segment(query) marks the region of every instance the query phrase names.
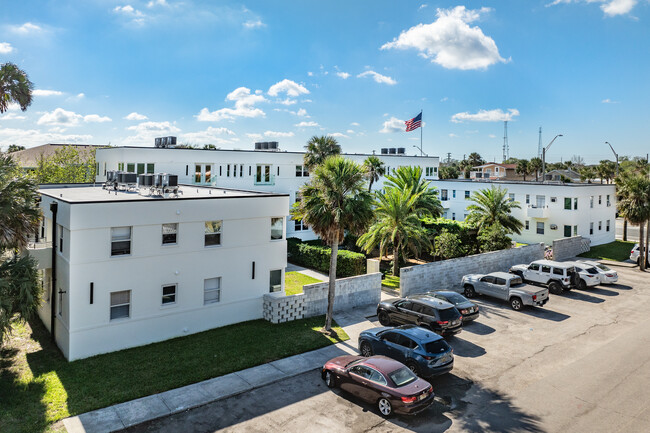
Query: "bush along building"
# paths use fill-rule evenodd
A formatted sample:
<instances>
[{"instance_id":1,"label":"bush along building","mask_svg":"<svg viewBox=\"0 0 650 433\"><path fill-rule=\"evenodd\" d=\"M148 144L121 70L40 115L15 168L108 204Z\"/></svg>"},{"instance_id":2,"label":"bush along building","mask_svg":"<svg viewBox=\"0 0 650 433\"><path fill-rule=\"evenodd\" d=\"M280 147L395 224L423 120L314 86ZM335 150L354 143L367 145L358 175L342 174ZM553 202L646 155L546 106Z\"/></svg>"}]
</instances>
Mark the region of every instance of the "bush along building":
<instances>
[{"instance_id":1,"label":"bush along building","mask_svg":"<svg viewBox=\"0 0 650 433\"><path fill-rule=\"evenodd\" d=\"M47 185L40 188L43 223L29 251L38 260L46 296L39 314L66 358L72 360L164 340L242 321L263 318L263 295L283 291L287 252L286 232L289 204L289 194L229 189L202 185L179 185L174 175L147 178L107 173L112 180L108 185Z\"/></svg>"}]
</instances>

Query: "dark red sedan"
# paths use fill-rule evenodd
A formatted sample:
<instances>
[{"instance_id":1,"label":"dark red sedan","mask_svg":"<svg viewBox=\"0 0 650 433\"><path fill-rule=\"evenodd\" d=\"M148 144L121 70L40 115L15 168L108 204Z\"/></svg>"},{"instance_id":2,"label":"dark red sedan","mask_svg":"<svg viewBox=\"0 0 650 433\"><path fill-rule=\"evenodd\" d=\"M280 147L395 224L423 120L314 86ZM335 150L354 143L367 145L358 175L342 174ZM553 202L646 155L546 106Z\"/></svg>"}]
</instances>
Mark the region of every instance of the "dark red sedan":
<instances>
[{"instance_id":1,"label":"dark red sedan","mask_svg":"<svg viewBox=\"0 0 650 433\"><path fill-rule=\"evenodd\" d=\"M382 356L372 356L367 358L361 356L347 355L332 359L325 364L322 371L322 376L329 388L337 386L346 391L372 404L376 404L381 414L387 417L393 413L414 414L426 409L433 402L434 396L432 386L426 381L417 377L408 367L398 361Z\"/></svg>"}]
</instances>

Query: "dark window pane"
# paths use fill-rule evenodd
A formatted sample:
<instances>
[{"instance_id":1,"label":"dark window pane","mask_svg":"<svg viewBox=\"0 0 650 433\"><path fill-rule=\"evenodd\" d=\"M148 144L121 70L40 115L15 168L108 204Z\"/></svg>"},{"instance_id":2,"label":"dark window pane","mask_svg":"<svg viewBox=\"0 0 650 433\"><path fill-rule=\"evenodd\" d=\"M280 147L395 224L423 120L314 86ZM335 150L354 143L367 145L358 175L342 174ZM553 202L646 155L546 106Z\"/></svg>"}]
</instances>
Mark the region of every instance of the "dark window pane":
<instances>
[{"instance_id":1,"label":"dark window pane","mask_svg":"<svg viewBox=\"0 0 650 433\"><path fill-rule=\"evenodd\" d=\"M212 233L210 234L205 234L205 246L213 246L220 245L221 243L220 238L221 234L219 233Z\"/></svg>"},{"instance_id":2,"label":"dark window pane","mask_svg":"<svg viewBox=\"0 0 650 433\"><path fill-rule=\"evenodd\" d=\"M430 343L425 343L424 348L428 353L433 353L435 354L448 351L451 347L443 340L436 340L438 341L428 342Z\"/></svg>"},{"instance_id":3,"label":"dark window pane","mask_svg":"<svg viewBox=\"0 0 650 433\"><path fill-rule=\"evenodd\" d=\"M448 309L443 309L439 310L440 320L443 321L455 320L455 319L459 318L460 315L458 311L454 308L446 308Z\"/></svg>"},{"instance_id":4,"label":"dark window pane","mask_svg":"<svg viewBox=\"0 0 650 433\"><path fill-rule=\"evenodd\" d=\"M111 254L112 256L121 255L126 255L130 254L130 240L128 241L113 241L111 245Z\"/></svg>"},{"instance_id":5,"label":"dark window pane","mask_svg":"<svg viewBox=\"0 0 650 433\"><path fill-rule=\"evenodd\" d=\"M117 306L115 307L111 307L110 312L110 319L128 318L129 316L130 309L130 305L126 304L128 305Z\"/></svg>"}]
</instances>

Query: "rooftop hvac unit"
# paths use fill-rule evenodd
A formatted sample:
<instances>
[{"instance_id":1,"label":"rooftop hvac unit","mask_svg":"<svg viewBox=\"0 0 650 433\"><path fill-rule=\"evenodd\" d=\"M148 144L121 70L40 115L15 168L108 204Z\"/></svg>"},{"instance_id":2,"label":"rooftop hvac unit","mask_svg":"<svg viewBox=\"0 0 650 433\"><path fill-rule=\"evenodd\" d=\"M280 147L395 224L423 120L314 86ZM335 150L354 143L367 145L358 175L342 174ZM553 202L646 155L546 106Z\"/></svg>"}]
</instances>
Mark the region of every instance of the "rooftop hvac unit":
<instances>
[{"instance_id":1,"label":"rooftop hvac unit","mask_svg":"<svg viewBox=\"0 0 650 433\"><path fill-rule=\"evenodd\" d=\"M389 149L389 154L393 155L397 153L396 150L396 148L389 148L388 151Z\"/></svg>"},{"instance_id":2,"label":"rooftop hvac unit","mask_svg":"<svg viewBox=\"0 0 650 433\"><path fill-rule=\"evenodd\" d=\"M264 150L268 150L269 148L269 142L263 142L261 143L262 145L262 149Z\"/></svg>"},{"instance_id":3,"label":"rooftop hvac unit","mask_svg":"<svg viewBox=\"0 0 650 433\"><path fill-rule=\"evenodd\" d=\"M158 187L158 188L163 186L163 178L165 175L165 173L157 173L155 174L154 175L153 186Z\"/></svg>"},{"instance_id":4,"label":"rooftop hvac unit","mask_svg":"<svg viewBox=\"0 0 650 433\"><path fill-rule=\"evenodd\" d=\"M155 138L155 147L158 148L162 147L162 138L158 137L159 138Z\"/></svg>"},{"instance_id":5,"label":"rooftop hvac unit","mask_svg":"<svg viewBox=\"0 0 650 433\"><path fill-rule=\"evenodd\" d=\"M175 136L172 136L168 137L168 145L173 146L175 146L177 143L177 137Z\"/></svg>"},{"instance_id":6,"label":"rooftop hvac unit","mask_svg":"<svg viewBox=\"0 0 650 433\"><path fill-rule=\"evenodd\" d=\"M116 171L114 170L110 170L106 172L106 182L112 182L116 180Z\"/></svg>"},{"instance_id":7,"label":"rooftop hvac unit","mask_svg":"<svg viewBox=\"0 0 650 433\"><path fill-rule=\"evenodd\" d=\"M135 173L122 173L123 177L123 181L119 183L133 184L136 184L137 182L137 174Z\"/></svg>"},{"instance_id":8,"label":"rooftop hvac unit","mask_svg":"<svg viewBox=\"0 0 650 433\"><path fill-rule=\"evenodd\" d=\"M261 150L262 148L262 143L260 142L255 142L255 150Z\"/></svg>"},{"instance_id":9,"label":"rooftop hvac unit","mask_svg":"<svg viewBox=\"0 0 650 433\"><path fill-rule=\"evenodd\" d=\"M177 187L178 185L178 176L174 174L166 174L166 172L163 176L163 186L166 187Z\"/></svg>"},{"instance_id":10,"label":"rooftop hvac unit","mask_svg":"<svg viewBox=\"0 0 650 433\"><path fill-rule=\"evenodd\" d=\"M278 148L278 142L276 141L271 141L273 142L269 142L269 149L272 150L277 150Z\"/></svg>"},{"instance_id":11,"label":"rooftop hvac unit","mask_svg":"<svg viewBox=\"0 0 650 433\"><path fill-rule=\"evenodd\" d=\"M405 154L405 148L401 147L399 148L397 148L397 154L401 154L401 155Z\"/></svg>"},{"instance_id":12,"label":"rooftop hvac unit","mask_svg":"<svg viewBox=\"0 0 650 433\"><path fill-rule=\"evenodd\" d=\"M381 148L381 154L383 155L388 154L388 148Z\"/></svg>"},{"instance_id":13,"label":"rooftop hvac unit","mask_svg":"<svg viewBox=\"0 0 650 433\"><path fill-rule=\"evenodd\" d=\"M139 176L138 183L140 188L152 187L153 186L154 176L153 174L140 174Z\"/></svg>"}]
</instances>

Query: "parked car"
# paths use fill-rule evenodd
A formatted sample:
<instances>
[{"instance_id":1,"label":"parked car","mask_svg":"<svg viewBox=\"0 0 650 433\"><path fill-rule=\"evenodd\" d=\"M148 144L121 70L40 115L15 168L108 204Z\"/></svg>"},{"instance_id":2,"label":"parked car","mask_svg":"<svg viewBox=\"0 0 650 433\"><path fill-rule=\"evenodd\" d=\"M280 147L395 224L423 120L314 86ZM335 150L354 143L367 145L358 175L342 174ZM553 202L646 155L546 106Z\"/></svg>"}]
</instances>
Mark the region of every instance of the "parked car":
<instances>
[{"instance_id":1,"label":"parked car","mask_svg":"<svg viewBox=\"0 0 650 433\"><path fill-rule=\"evenodd\" d=\"M548 302L549 296L549 290L544 288L541 289L530 285L524 284L520 276L503 272L495 272L488 274L472 274L463 276L461 283L465 296L472 299L477 294L485 295L508 301L512 309L519 311L525 306L543 306Z\"/></svg>"},{"instance_id":2,"label":"parked car","mask_svg":"<svg viewBox=\"0 0 650 433\"><path fill-rule=\"evenodd\" d=\"M578 261L587 266L591 266L595 268L598 272L598 276L601 284L612 284L618 282L618 276L616 271L612 269L605 265L595 261L583 260Z\"/></svg>"},{"instance_id":3,"label":"parked car","mask_svg":"<svg viewBox=\"0 0 650 433\"><path fill-rule=\"evenodd\" d=\"M575 268L579 275L580 279L577 286L580 290L584 290L589 287L597 286L600 282L600 278L598 275L598 270L593 266L589 265L579 262L573 262Z\"/></svg>"},{"instance_id":4,"label":"parked car","mask_svg":"<svg viewBox=\"0 0 650 433\"><path fill-rule=\"evenodd\" d=\"M403 324L412 324L430 329L439 334L445 336L454 335L462 331L462 317L459 311L450 303L423 295L415 295L406 299L402 298L390 301L381 302L377 308L377 312L380 323L384 326L398 325Z\"/></svg>"},{"instance_id":5,"label":"parked car","mask_svg":"<svg viewBox=\"0 0 650 433\"><path fill-rule=\"evenodd\" d=\"M464 324L474 320L479 316L479 306L462 295L453 291L430 291L422 294L429 296L448 302L455 306L458 309L462 316L462 320Z\"/></svg>"},{"instance_id":6,"label":"parked car","mask_svg":"<svg viewBox=\"0 0 650 433\"><path fill-rule=\"evenodd\" d=\"M537 260L528 265L523 264L512 266L509 272L520 276L524 282L545 286L549 288L550 293L557 295L572 288L577 287L579 280L579 276L573 264L548 260Z\"/></svg>"},{"instance_id":7,"label":"parked car","mask_svg":"<svg viewBox=\"0 0 650 433\"><path fill-rule=\"evenodd\" d=\"M442 337L431 331L414 325L403 325L396 328L380 327L371 329L361 332L359 339L359 350L362 355L368 357L375 355L383 355L403 363L417 375L423 377L428 377L443 374L452 370L454 361L453 350Z\"/></svg>"},{"instance_id":8,"label":"parked car","mask_svg":"<svg viewBox=\"0 0 650 433\"><path fill-rule=\"evenodd\" d=\"M638 265L640 264L640 246L637 242L637 244L635 244L631 251L629 259L633 261Z\"/></svg>"},{"instance_id":9,"label":"parked car","mask_svg":"<svg viewBox=\"0 0 650 433\"><path fill-rule=\"evenodd\" d=\"M415 414L427 408L434 400L434 392L430 383L417 377L408 367L398 361L382 356L373 356L368 358L360 356L346 355L332 359L325 364L322 370L322 377L327 386L331 388L337 386L371 404L376 404L381 414L386 417L394 413L409 414Z\"/></svg>"}]
</instances>

